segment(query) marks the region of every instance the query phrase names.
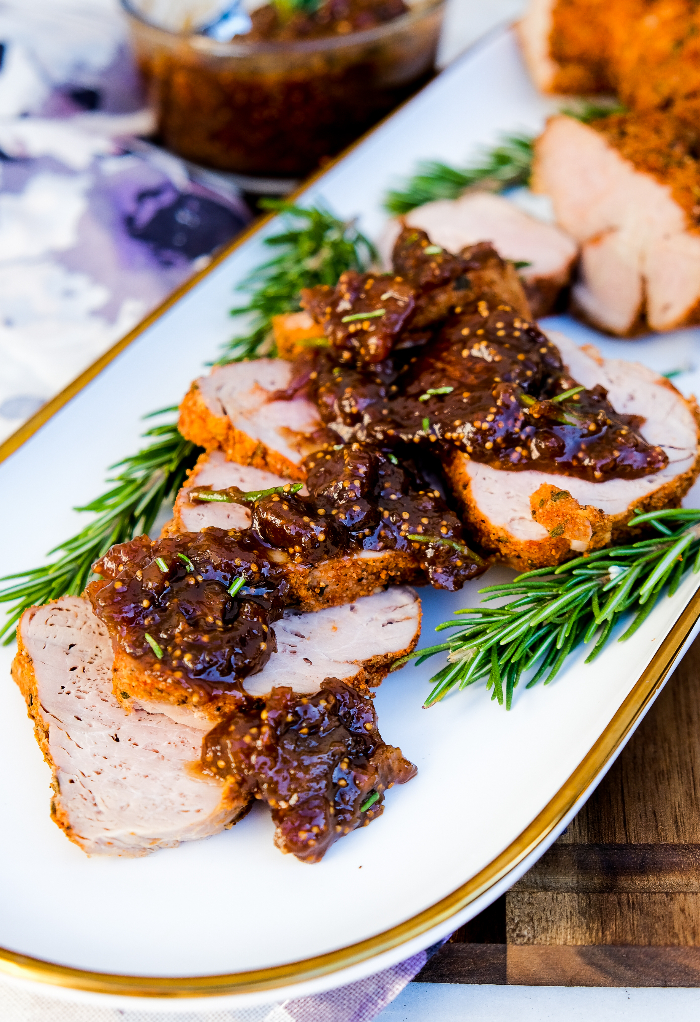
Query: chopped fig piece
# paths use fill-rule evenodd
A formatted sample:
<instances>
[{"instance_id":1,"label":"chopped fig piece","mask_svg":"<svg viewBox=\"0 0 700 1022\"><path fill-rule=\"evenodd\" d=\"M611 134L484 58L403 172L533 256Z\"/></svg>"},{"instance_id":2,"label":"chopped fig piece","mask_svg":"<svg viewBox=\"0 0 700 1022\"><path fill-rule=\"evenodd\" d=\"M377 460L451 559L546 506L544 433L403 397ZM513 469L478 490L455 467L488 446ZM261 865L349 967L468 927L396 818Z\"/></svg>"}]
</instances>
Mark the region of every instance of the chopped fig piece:
<instances>
[{"instance_id":1,"label":"chopped fig piece","mask_svg":"<svg viewBox=\"0 0 700 1022\"><path fill-rule=\"evenodd\" d=\"M304 862L317 863L337 839L372 821L383 812L384 791L396 783L406 783L417 771L398 749L384 744L377 727L376 713L371 699L336 679L326 679L317 695L301 698L289 688L275 688L263 699L252 699L207 734L203 742L202 763L204 773L226 782L242 798L252 794L268 803L276 826L275 843L284 853L290 852Z\"/></svg>"}]
</instances>

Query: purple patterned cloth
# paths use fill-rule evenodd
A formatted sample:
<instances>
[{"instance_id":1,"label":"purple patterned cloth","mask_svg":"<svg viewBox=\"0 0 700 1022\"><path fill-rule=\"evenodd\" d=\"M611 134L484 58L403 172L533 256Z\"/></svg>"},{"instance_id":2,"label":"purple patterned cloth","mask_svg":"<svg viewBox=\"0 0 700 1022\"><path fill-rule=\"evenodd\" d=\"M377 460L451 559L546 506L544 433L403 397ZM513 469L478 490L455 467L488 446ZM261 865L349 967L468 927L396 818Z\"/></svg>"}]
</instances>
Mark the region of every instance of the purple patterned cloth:
<instances>
[{"instance_id":1,"label":"purple patterned cloth","mask_svg":"<svg viewBox=\"0 0 700 1022\"><path fill-rule=\"evenodd\" d=\"M245 225L251 216L234 189L218 175L201 174L140 138L153 128L125 42L124 25L110 0L0 0L0 442L135 324ZM36 993L0 980L0 1018L5 1022L151 1022L190 1019L231 1022L369 1022L398 995L428 959L426 951L376 975L323 994L250 1009L208 1011L200 1000L187 1015L98 1008L54 999L49 991Z\"/></svg>"},{"instance_id":2,"label":"purple patterned cloth","mask_svg":"<svg viewBox=\"0 0 700 1022\"><path fill-rule=\"evenodd\" d=\"M125 26L116 6L106 0L0 0L0 442L130 329L249 221L250 212L226 177L197 170L140 138L154 127L126 43Z\"/></svg>"}]
</instances>

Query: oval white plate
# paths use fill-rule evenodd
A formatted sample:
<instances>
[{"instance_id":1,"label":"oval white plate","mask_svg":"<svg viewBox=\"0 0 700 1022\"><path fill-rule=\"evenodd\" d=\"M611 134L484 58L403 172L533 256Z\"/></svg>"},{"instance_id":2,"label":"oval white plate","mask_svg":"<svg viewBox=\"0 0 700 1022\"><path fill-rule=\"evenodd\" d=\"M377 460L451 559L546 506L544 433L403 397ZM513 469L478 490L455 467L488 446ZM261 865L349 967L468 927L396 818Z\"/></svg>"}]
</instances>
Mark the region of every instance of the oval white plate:
<instances>
[{"instance_id":1,"label":"oval white plate","mask_svg":"<svg viewBox=\"0 0 700 1022\"><path fill-rule=\"evenodd\" d=\"M439 665L409 666L385 682L376 698L382 733L419 766L417 779L389 793L384 817L338 843L320 864L310 867L273 849L271 821L259 807L229 833L137 860L88 858L50 822L48 779L19 693L9 679L10 649L0 654L0 970L24 980L50 983L134 1008L134 997L176 998L192 1011L192 997L216 998L241 1005L321 990L370 974L432 943L484 907L541 855L597 782L645 712L693 628L697 577L687 579L673 600L663 600L631 643L611 646L592 668L577 654L554 685L517 692L510 714L491 703L480 685L423 712L428 677ZM221 261L176 303L148 326L104 371L0 466L2 574L41 562L46 550L75 529L78 518L70 509L101 492L105 467L137 447L141 414L174 403L234 329L226 311L234 304L233 286L265 256L259 232ZM539 129L546 111L523 68L511 33L500 33L461 60L308 189L301 202L325 202L340 216L360 216L363 229L377 237L382 225L381 196L422 157L461 162L504 131ZM593 337L606 353L635 357L663 372L693 361L699 344L696 330L634 343L606 340L562 317L553 324L581 340ZM477 600L475 583L457 594L424 591L424 642L440 620ZM679 379L684 389L696 382L691 372Z\"/></svg>"}]
</instances>

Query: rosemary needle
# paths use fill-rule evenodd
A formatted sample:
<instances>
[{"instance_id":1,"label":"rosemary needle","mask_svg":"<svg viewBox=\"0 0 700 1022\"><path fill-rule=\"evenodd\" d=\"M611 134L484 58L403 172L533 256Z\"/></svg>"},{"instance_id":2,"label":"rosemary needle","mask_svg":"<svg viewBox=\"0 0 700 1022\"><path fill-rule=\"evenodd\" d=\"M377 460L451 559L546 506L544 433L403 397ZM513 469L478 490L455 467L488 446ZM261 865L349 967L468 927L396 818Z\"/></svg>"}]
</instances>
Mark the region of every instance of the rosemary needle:
<instances>
[{"instance_id":1,"label":"rosemary needle","mask_svg":"<svg viewBox=\"0 0 700 1022\"><path fill-rule=\"evenodd\" d=\"M415 657L418 664L439 653L447 652L447 664L432 677L433 688L424 705L429 708L454 688L462 689L484 678L494 700L510 709L514 688L528 673L527 689L543 678L546 685L556 677L570 653L581 644L595 641L586 663L595 659L606 645L623 614L634 614L619 641L630 638L644 622L665 587L672 596L687 571L700 572L700 509L671 509L635 515L628 527L652 526L660 533L654 538L604 549L577 558L555 568L543 568L517 576L512 582L481 588L486 603L499 597L509 600L496 609L483 606L456 611L460 618L443 622L436 631L455 630L446 641L415 651L395 664L393 670Z\"/></svg>"},{"instance_id":2,"label":"rosemary needle","mask_svg":"<svg viewBox=\"0 0 700 1022\"><path fill-rule=\"evenodd\" d=\"M436 200L455 199L471 188L480 187L486 190L499 192L515 186L527 184L531 174L534 151L534 136L516 133L501 137L492 148L484 150L471 165L462 168L454 167L439 161L423 161L419 163L415 174L403 183L402 187L387 193L384 203L386 211L395 216L403 215L415 208ZM593 104L583 101L561 112L586 123L622 111L618 105ZM429 246L424 251L429 254L436 251L437 246ZM516 269L530 264L516 262Z\"/></svg>"},{"instance_id":3,"label":"rosemary needle","mask_svg":"<svg viewBox=\"0 0 700 1022\"><path fill-rule=\"evenodd\" d=\"M371 794L361 806L360 809L361 812L365 812L381 798L380 793L375 791Z\"/></svg>"},{"instance_id":4,"label":"rosemary needle","mask_svg":"<svg viewBox=\"0 0 700 1022\"><path fill-rule=\"evenodd\" d=\"M146 641L151 648L158 659L162 659L163 655L163 651L161 647L151 635L148 632L144 632L144 637Z\"/></svg>"}]
</instances>

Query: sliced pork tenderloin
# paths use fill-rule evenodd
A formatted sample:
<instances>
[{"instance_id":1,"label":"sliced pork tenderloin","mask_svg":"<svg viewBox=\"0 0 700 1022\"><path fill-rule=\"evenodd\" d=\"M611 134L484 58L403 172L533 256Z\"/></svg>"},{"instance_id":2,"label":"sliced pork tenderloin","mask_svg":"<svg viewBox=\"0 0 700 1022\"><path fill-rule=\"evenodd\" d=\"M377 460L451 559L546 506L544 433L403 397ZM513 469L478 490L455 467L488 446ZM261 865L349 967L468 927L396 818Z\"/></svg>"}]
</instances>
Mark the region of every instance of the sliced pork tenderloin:
<instances>
[{"instance_id":1,"label":"sliced pork tenderloin","mask_svg":"<svg viewBox=\"0 0 700 1022\"><path fill-rule=\"evenodd\" d=\"M562 114L551 119L537 143L532 187L551 196L558 223L582 245L580 280L572 291L577 310L591 323L611 333L627 337L644 329L664 331L700 322L700 213L697 196L700 179L697 147L700 134L695 124L653 110L649 113L618 114L586 124Z\"/></svg>"},{"instance_id":2,"label":"sliced pork tenderloin","mask_svg":"<svg viewBox=\"0 0 700 1022\"><path fill-rule=\"evenodd\" d=\"M225 453L219 449L202 455L188 475L188 479L177 495L173 511L173 519L164 526L161 535L174 535L180 532L198 532L209 527L243 530L250 528L252 518L250 509L243 504L219 502L206 502L190 501L189 496L193 488L208 487L214 490L236 487L245 492L256 491L285 485L288 481L280 475L261 469L227 460Z\"/></svg>"},{"instance_id":3,"label":"sliced pork tenderloin","mask_svg":"<svg viewBox=\"0 0 700 1022\"><path fill-rule=\"evenodd\" d=\"M562 562L570 557L620 539L635 508L641 511L678 506L700 471L698 412L694 399L686 400L670 382L642 365L619 360L603 360L593 348L581 349L560 333L549 336L557 345L571 375L587 388L599 384L607 389L610 402L618 412L643 416L646 420L640 431L648 443L661 446L668 456L668 465L659 472L634 479L620 478L594 483L567 475L532 471L503 471L469 459L461 452L453 453L447 471L454 493L462 505L465 523L485 549L494 552L499 560L522 571Z\"/></svg>"},{"instance_id":4,"label":"sliced pork tenderloin","mask_svg":"<svg viewBox=\"0 0 700 1022\"><path fill-rule=\"evenodd\" d=\"M362 551L340 555L312 564L295 562L289 557L286 561L287 580L299 608L306 612L339 605L371 594L380 588L399 583L424 584L427 580L411 554L398 550ZM289 480L261 470L227 461L223 451L213 451L200 457L187 482L177 496L173 519L164 526L162 536L173 536L186 532L197 532L210 527L243 530L251 526L251 511L241 504L191 501L189 495L193 489L205 486L220 490L235 486L245 491L285 485ZM281 551L278 557L286 558Z\"/></svg>"},{"instance_id":5,"label":"sliced pork tenderloin","mask_svg":"<svg viewBox=\"0 0 700 1022\"><path fill-rule=\"evenodd\" d=\"M414 649L420 635L421 606L415 590L404 586L395 586L386 590L339 607L311 613L288 609L274 626L277 648L261 671L246 678L242 686L251 696L265 696L275 687L290 687L294 692L307 695L318 692L324 680L332 677L351 685L363 694L368 694L368 686L378 686L396 661ZM238 703L236 693L219 693L216 699L205 703L192 704L190 689L165 691L159 679L154 680L141 671L133 670L126 678L122 673L115 681L115 689L124 705L143 708L153 713L165 713L175 721L205 730L226 716ZM129 687L128 699L122 684Z\"/></svg>"},{"instance_id":6,"label":"sliced pork tenderloin","mask_svg":"<svg viewBox=\"0 0 700 1022\"><path fill-rule=\"evenodd\" d=\"M261 359L215 367L210 374L195 381L180 406L179 429L183 436L207 450L222 449L229 460L295 479L301 477L299 467L303 458L321 445L317 436L322 426L316 407L301 395L289 400L274 400L275 392L286 390L292 381L292 363L281 359Z\"/></svg>"},{"instance_id":7,"label":"sliced pork tenderloin","mask_svg":"<svg viewBox=\"0 0 700 1022\"><path fill-rule=\"evenodd\" d=\"M12 673L24 696L39 744L52 773L51 816L71 840L89 854L137 856L217 833L240 817L250 800L229 794L229 789L212 778L199 777L192 768L201 755L202 732L159 712L150 713L138 708L126 714L112 693L112 648L108 633L85 599L67 596L52 603L25 611L18 628L18 650Z\"/></svg>"},{"instance_id":8,"label":"sliced pork tenderloin","mask_svg":"<svg viewBox=\"0 0 700 1022\"><path fill-rule=\"evenodd\" d=\"M521 265L518 269L534 319L551 312L562 289L569 284L578 253L577 243L559 227L534 218L503 197L485 192L471 192L455 200L442 200L428 203L411 211L402 219L406 225L426 231L433 243L454 253L482 241L490 242L502 258ZM400 221L389 221L379 247L383 257L388 263L395 240L401 229Z\"/></svg>"}]
</instances>

